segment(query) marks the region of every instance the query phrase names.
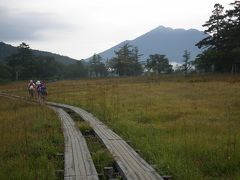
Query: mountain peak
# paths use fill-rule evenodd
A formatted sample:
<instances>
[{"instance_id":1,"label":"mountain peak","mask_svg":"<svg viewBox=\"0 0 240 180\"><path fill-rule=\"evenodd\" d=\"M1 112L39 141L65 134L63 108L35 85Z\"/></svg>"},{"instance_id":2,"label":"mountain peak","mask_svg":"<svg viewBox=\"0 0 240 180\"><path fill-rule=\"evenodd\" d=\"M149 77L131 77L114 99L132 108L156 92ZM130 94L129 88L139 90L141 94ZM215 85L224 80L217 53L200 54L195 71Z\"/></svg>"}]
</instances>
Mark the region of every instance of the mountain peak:
<instances>
[{"instance_id":1,"label":"mountain peak","mask_svg":"<svg viewBox=\"0 0 240 180\"><path fill-rule=\"evenodd\" d=\"M182 62L182 56L186 48L191 54L191 59L195 59L196 55L200 53L200 50L194 45L199 41L204 38L203 32L195 29L191 29L187 30L182 28L174 29L170 27L166 27L161 25L150 31L138 37L133 40L123 42L99 54L105 59L110 59L115 56L114 51L118 50L121 46L127 42L131 45L138 47L140 54L144 54L141 57L141 61L146 61L149 55L159 53L157 54L162 54L166 55L171 63L175 62L180 63Z\"/></svg>"},{"instance_id":2,"label":"mountain peak","mask_svg":"<svg viewBox=\"0 0 240 180\"><path fill-rule=\"evenodd\" d=\"M162 25L159 26L152 30L159 30L172 31L176 30L177 31L198 31L199 33L199 30L192 28L188 29L180 28L176 28L166 27Z\"/></svg>"},{"instance_id":3,"label":"mountain peak","mask_svg":"<svg viewBox=\"0 0 240 180\"><path fill-rule=\"evenodd\" d=\"M159 26L152 30L153 31L169 31L174 30L174 29L170 27L166 27L162 25Z\"/></svg>"}]
</instances>

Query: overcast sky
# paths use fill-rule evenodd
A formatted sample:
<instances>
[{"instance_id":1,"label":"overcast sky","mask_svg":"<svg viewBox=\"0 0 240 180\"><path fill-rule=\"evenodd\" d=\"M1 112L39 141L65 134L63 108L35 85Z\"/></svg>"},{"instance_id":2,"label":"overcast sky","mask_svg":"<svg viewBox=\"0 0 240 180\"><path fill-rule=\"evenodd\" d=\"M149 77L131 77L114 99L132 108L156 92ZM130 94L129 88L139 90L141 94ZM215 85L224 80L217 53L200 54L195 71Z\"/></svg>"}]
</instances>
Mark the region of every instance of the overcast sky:
<instances>
[{"instance_id":1,"label":"overcast sky","mask_svg":"<svg viewBox=\"0 0 240 180\"><path fill-rule=\"evenodd\" d=\"M168 27L189 29L192 28L203 30L202 25L209 17L215 3L219 3L229 8L228 4L235 0L141 0L0 0L0 41L16 45L25 42L30 45L31 48L36 49L49 51L79 59L87 58L95 53L101 52L125 40L131 40L161 25Z\"/></svg>"}]
</instances>

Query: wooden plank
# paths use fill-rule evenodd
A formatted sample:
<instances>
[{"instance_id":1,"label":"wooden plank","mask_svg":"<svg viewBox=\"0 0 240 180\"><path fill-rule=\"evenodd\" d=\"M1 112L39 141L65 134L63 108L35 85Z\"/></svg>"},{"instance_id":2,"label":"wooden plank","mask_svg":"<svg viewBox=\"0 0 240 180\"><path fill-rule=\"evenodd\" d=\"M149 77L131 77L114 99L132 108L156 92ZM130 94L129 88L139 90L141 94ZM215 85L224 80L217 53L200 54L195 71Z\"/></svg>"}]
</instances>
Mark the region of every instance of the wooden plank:
<instances>
[{"instance_id":1,"label":"wooden plank","mask_svg":"<svg viewBox=\"0 0 240 180\"><path fill-rule=\"evenodd\" d=\"M80 144L80 142L78 138L78 134L77 134L74 126L71 125L75 125L71 122L67 122L69 121L69 117L66 117L66 113L65 115L65 119L67 123L67 126L69 134L71 138L71 144L73 148L73 158L75 166L75 174L78 175L86 176L86 170L84 164L80 162L84 162L82 154L84 152L81 152L79 148Z\"/></svg>"},{"instance_id":2,"label":"wooden plank","mask_svg":"<svg viewBox=\"0 0 240 180\"><path fill-rule=\"evenodd\" d=\"M133 165L129 163L129 159L125 159L124 155L118 147L119 146L117 146L113 143L111 143L112 149L114 153L116 158L116 162L121 169L121 171L125 174L123 175L127 178L126 179L130 180L139 179L140 177L138 176L139 172L137 172L137 170Z\"/></svg>"},{"instance_id":3,"label":"wooden plank","mask_svg":"<svg viewBox=\"0 0 240 180\"><path fill-rule=\"evenodd\" d=\"M150 179L148 180L152 179L151 177L151 173L145 173L147 172L143 170L146 170L144 166L141 166L141 165L138 159L134 156L132 154L130 151L128 151L124 145L124 141L114 141L115 145L116 146L120 153L122 158L129 163L129 167L130 166L136 171L138 171L138 174L137 174L140 178L141 179Z\"/></svg>"},{"instance_id":4,"label":"wooden plank","mask_svg":"<svg viewBox=\"0 0 240 180\"><path fill-rule=\"evenodd\" d=\"M105 125L97 125L98 129L103 132L104 132L104 137L105 135L107 139L112 140L121 140L123 139L111 130Z\"/></svg>"},{"instance_id":5,"label":"wooden plank","mask_svg":"<svg viewBox=\"0 0 240 180\"><path fill-rule=\"evenodd\" d=\"M89 151L87 147L86 141L81 133L75 126L74 122L71 118L63 109L57 108L53 108L58 115L62 123L63 128L64 132L65 143L65 168L64 179L74 180L77 179L90 179L97 180L98 176Z\"/></svg>"}]
</instances>

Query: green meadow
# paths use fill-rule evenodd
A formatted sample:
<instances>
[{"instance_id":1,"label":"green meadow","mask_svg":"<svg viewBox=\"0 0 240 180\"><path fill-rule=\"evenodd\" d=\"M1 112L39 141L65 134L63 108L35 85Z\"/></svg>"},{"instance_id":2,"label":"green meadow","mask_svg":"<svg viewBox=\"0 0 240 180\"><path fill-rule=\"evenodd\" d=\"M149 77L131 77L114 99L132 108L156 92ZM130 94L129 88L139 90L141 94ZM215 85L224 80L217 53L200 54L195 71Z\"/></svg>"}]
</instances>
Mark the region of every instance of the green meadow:
<instances>
[{"instance_id":1,"label":"green meadow","mask_svg":"<svg viewBox=\"0 0 240 180\"><path fill-rule=\"evenodd\" d=\"M63 169L63 163L62 158L58 157L56 153L63 153L64 149L64 141L61 129L61 124L54 112L46 107L12 100L6 98L0 97L0 163L0 179L15 179L13 180L22 179L62 179L63 177L57 175L56 170Z\"/></svg>"},{"instance_id":2,"label":"green meadow","mask_svg":"<svg viewBox=\"0 0 240 180\"><path fill-rule=\"evenodd\" d=\"M152 164L161 175L171 175L175 179L240 179L240 76L223 75L193 76L189 77L165 75L157 77L117 78L101 79L71 80L48 83L49 96L47 100L69 104L81 107L92 113L105 123L126 140L151 164ZM14 83L0 86L0 90L15 94L26 95L26 83Z\"/></svg>"}]
</instances>

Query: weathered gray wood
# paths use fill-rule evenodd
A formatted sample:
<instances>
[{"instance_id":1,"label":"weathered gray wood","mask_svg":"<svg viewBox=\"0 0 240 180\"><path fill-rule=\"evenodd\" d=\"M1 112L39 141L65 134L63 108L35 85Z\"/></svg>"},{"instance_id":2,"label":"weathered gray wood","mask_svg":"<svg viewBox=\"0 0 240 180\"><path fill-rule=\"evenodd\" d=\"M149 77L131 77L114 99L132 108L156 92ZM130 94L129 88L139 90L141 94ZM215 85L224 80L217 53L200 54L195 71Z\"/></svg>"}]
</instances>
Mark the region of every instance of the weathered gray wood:
<instances>
[{"instance_id":1,"label":"weathered gray wood","mask_svg":"<svg viewBox=\"0 0 240 180\"><path fill-rule=\"evenodd\" d=\"M84 180L88 179L97 180L98 176L89 151L88 150L86 142L83 136L80 131L76 128L72 119L71 118L63 109L59 108L53 108L54 110L58 115L62 123L65 141L65 152L64 173L64 179L69 180Z\"/></svg>"},{"instance_id":2,"label":"weathered gray wood","mask_svg":"<svg viewBox=\"0 0 240 180\"><path fill-rule=\"evenodd\" d=\"M137 180L135 179L144 180L163 180L163 179L145 160L141 158L139 154L134 151L132 147L127 144L122 138L110 129L95 117L91 114L80 108L64 104L55 103L49 102L48 104L54 106L68 108L74 111L80 115L84 120L88 122L95 132L99 138L100 138L107 148L112 154L116 162L120 172L126 179L131 180Z\"/></svg>"}]
</instances>

